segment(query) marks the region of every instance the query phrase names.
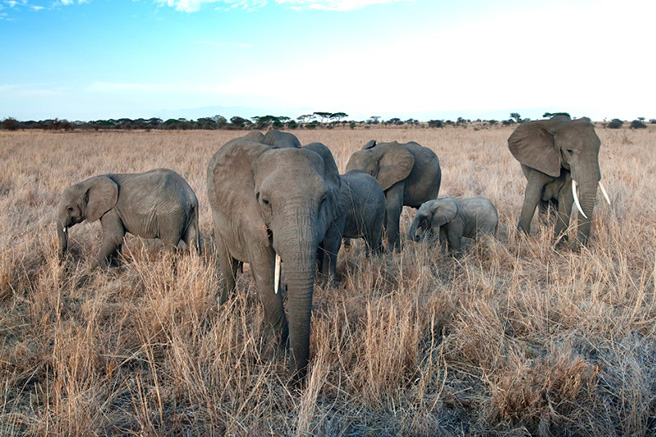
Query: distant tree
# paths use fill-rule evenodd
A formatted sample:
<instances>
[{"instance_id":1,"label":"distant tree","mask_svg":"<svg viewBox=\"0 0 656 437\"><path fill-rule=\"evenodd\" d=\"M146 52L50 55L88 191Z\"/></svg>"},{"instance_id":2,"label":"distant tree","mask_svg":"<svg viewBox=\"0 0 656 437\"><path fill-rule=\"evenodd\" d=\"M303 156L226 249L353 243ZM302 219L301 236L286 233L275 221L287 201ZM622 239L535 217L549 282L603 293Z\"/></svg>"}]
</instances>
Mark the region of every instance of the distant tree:
<instances>
[{"instance_id":1,"label":"distant tree","mask_svg":"<svg viewBox=\"0 0 656 437\"><path fill-rule=\"evenodd\" d=\"M305 128L310 129L314 129L320 125L319 121L315 120L312 121L308 123L304 124Z\"/></svg>"},{"instance_id":2,"label":"distant tree","mask_svg":"<svg viewBox=\"0 0 656 437\"><path fill-rule=\"evenodd\" d=\"M611 129L620 129L623 125L623 121L620 121L622 120L615 118L617 119L610 120L612 121L608 123L607 127Z\"/></svg>"},{"instance_id":3,"label":"distant tree","mask_svg":"<svg viewBox=\"0 0 656 437\"><path fill-rule=\"evenodd\" d=\"M656 124L656 119L651 119L649 120L650 124Z\"/></svg>"},{"instance_id":4,"label":"distant tree","mask_svg":"<svg viewBox=\"0 0 656 437\"><path fill-rule=\"evenodd\" d=\"M441 128L445 126L445 123L441 120L432 120L428 121L428 126L432 128Z\"/></svg>"},{"instance_id":5,"label":"distant tree","mask_svg":"<svg viewBox=\"0 0 656 437\"><path fill-rule=\"evenodd\" d=\"M512 119L507 119L509 120L503 120L502 123L505 126L509 126L515 123L516 122Z\"/></svg>"},{"instance_id":6,"label":"distant tree","mask_svg":"<svg viewBox=\"0 0 656 437\"><path fill-rule=\"evenodd\" d=\"M638 120L633 120L630 125L630 128L633 129L642 129L647 128L647 126L642 120L636 119Z\"/></svg>"},{"instance_id":7,"label":"distant tree","mask_svg":"<svg viewBox=\"0 0 656 437\"><path fill-rule=\"evenodd\" d=\"M405 123L411 125L418 125L419 123L419 121L413 118L411 118L407 120L406 119Z\"/></svg>"},{"instance_id":8,"label":"distant tree","mask_svg":"<svg viewBox=\"0 0 656 437\"><path fill-rule=\"evenodd\" d=\"M338 122L342 119L348 117L348 114L347 114L343 112L334 112L336 113L331 113L329 116L329 118L333 123Z\"/></svg>"},{"instance_id":9,"label":"distant tree","mask_svg":"<svg viewBox=\"0 0 656 437\"><path fill-rule=\"evenodd\" d=\"M498 124L498 121L493 119L492 120L488 120L488 122L490 126L494 126L494 125Z\"/></svg>"},{"instance_id":10,"label":"distant tree","mask_svg":"<svg viewBox=\"0 0 656 437\"><path fill-rule=\"evenodd\" d=\"M521 115L518 113L511 113L510 115L511 119L514 119L517 123L521 122Z\"/></svg>"},{"instance_id":11,"label":"distant tree","mask_svg":"<svg viewBox=\"0 0 656 437\"><path fill-rule=\"evenodd\" d=\"M295 120L291 120L291 118L286 124L289 129L296 129L300 126L299 125Z\"/></svg>"},{"instance_id":12,"label":"distant tree","mask_svg":"<svg viewBox=\"0 0 656 437\"><path fill-rule=\"evenodd\" d=\"M315 116L312 114L306 114L297 117L297 121L298 121L302 124L307 122L311 120Z\"/></svg>"},{"instance_id":13,"label":"distant tree","mask_svg":"<svg viewBox=\"0 0 656 437\"><path fill-rule=\"evenodd\" d=\"M213 118L209 117L202 117L204 118L199 118L196 122L196 127L199 129L211 130L217 128L217 124Z\"/></svg>"},{"instance_id":14,"label":"distant tree","mask_svg":"<svg viewBox=\"0 0 656 437\"><path fill-rule=\"evenodd\" d=\"M3 120L2 125L2 129L11 131L15 131L19 129L20 129L21 125L19 121L16 119L12 117L8 117Z\"/></svg>"},{"instance_id":15,"label":"distant tree","mask_svg":"<svg viewBox=\"0 0 656 437\"><path fill-rule=\"evenodd\" d=\"M330 112L314 112L312 116L319 117L321 123L325 123L330 120L330 116L333 114Z\"/></svg>"},{"instance_id":16,"label":"distant tree","mask_svg":"<svg viewBox=\"0 0 656 437\"><path fill-rule=\"evenodd\" d=\"M367 120L367 124L379 124L381 116L372 116Z\"/></svg>"},{"instance_id":17,"label":"distant tree","mask_svg":"<svg viewBox=\"0 0 656 437\"><path fill-rule=\"evenodd\" d=\"M554 112L556 113L545 112L543 115L544 118L552 118L556 116L565 116L571 119L571 117L569 113L565 112Z\"/></svg>"},{"instance_id":18,"label":"distant tree","mask_svg":"<svg viewBox=\"0 0 656 437\"><path fill-rule=\"evenodd\" d=\"M224 117L220 115L214 115L214 116L210 118L216 123L216 128L221 129L225 128L228 122L225 117Z\"/></svg>"},{"instance_id":19,"label":"distant tree","mask_svg":"<svg viewBox=\"0 0 656 437\"><path fill-rule=\"evenodd\" d=\"M386 121L385 124L398 125L402 125L405 123L399 118L397 116Z\"/></svg>"},{"instance_id":20,"label":"distant tree","mask_svg":"<svg viewBox=\"0 0 656 437\"><path fill-rule=\"evenodd\" d=\"M230 120L231 125L237 128L243 128L247 125L253 124L248 120L238 116L232 116Z\"/></svg>"}]
</instances>

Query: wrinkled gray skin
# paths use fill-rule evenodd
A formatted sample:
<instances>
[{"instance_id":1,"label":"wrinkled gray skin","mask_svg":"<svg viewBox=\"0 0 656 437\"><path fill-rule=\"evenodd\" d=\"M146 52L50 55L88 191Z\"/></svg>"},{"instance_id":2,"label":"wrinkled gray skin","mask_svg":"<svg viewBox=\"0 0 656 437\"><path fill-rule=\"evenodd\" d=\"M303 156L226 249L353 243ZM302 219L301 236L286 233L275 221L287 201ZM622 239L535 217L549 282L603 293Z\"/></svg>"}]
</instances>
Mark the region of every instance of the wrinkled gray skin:
<instances>
[{"instance_id":1,"label":"wrinkled gray skin","mask_svg":"<svg viewBox=\"0 0 656 437\"><path fill-rule=\"evenodd\" d=\"M578 215L578 231L574 247L587 244L590 234L591 222L598 183L601 178L598 156L600 145L600 141L589 119L585 118L572 121L567 116L558 116L551 119L522 123L508 139L509 148L514 157L521 163L522 170L527 180L527 184L518 229L528 234L530 230L530 224L537 206L543 211L549 203L557 207L557 222L555 228L554 240L559 243L568 237L564 235L568 227L573 201L571 186L572 178L579 184L579 197L582 210L588 218Z\"/></svg>"},{"instance_id":2,"label":"wrinkled gray skin","mask_svg":"<svg viewBox=\"0 0 656 437\"><path fill-rule=\"evenodd\" d=\"M207 182L208 196L213 215L217 251L222 279L219 300L224 301L234 292L237 269L240 262L248 262L265 312L265 317L278 335L279 346L289 342L291 355L290 368L294 382L301 382L306 374L309 355L311 312L318 246L334 228L333 223L340 214L338 200L340 180L334 160L306 148L275 148L243 137L231 140L216 152L208 165ZM274 293L274 263L276 254L281 257L287 285L287 316L284 310L281 294Z\"/></svg>"},{"instance_id":3,"label":"wrinkled gray skin","mask_svg":"<svg viewBox=\"0 0 656 437\"><path fill-rule=\"evenodd\" d=\"M60 256L63 257L67 250L69 228L85 220L89 222L100 220L103 231L102 245L92 269L97 265L107 267L114 256L120 251L125 233L151 239L158 238L164 242L169 250L176 248L181 240L196 251L200 251L200 238L198 224L198 201L192 189L180 174L168 169L156 169L144 173L128 174L110 174L93 177L68 187L63 193L57 211L57 228L60 244Z\"/></svg>"},{"instance_id":4,"label":"wrinkled gray skin","mask_svg":"<svg viewBox=\"0 0 656 437\"><path fill-rule=\"evenodd\" d=\"M385 195L379 183L373 177L358 170L353 170L340 176L341 184L339 195L339 202L342 213L335 222L339 232L330 234L336 239L327 242L320 254L320 270L324 276L336 277L336 266L337 256L343 238L363 238L367 247L366 252L368 257L371 253L378 254L382 253L382 232L386 206Z\"/></svg>"},{"instance_id":5,"label":"wrinkled gray skin","mask_svg":"<svg viewBox=\"0 0 656 437\"><path fill-rule=\"evenodd\" d=\"M283 132L276 130L270 130L265 134L263 139L261 142L268 145L276 147L285 148L301 148L301 144L297 137L291 133Z\"/></svg>"},{"instance_id":6,"label":"wrinkled gray skin","mask_svg":"<svg viewBox=\"0 0 656 437\"><path fill-rule=\"evenodd\" d=\"M490 200L484 197L478 196L471 198L462 199L452 198L446 198L428 201L421 205L413 221L409 234L410 240L419 241L428 234L440 237L440 241L447 243L449 248L457 252L462 249L462 237L475 238L481 234L495 234L498 226L498 212Z\"/></svg>"},{"instance_id":7,"label":"wrinkled gray skin","mask_svg":"<svg viewBox=\"0 0 656 437\"><path fill-rule=\"evenodd\" d=\"M438 157L433 151L414 142L401 144L397 142L376 144L374 139L365 145L362 150L353 153L347 164L346 171L355 170L360 170L374 177L380 184L386 196L386 226L388 249L400 250L400 216L404 205L418 209L422 203L437 198L441 181L441 171Z\"/></svg>"}]
</instances>

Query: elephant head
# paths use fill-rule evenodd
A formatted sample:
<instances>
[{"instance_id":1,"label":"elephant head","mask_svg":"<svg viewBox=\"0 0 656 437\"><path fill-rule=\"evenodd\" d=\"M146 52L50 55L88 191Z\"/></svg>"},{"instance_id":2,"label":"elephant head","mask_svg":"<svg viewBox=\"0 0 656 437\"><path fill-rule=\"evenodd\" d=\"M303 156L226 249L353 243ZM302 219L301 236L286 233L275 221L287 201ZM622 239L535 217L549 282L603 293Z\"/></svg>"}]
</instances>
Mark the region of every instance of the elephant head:
<instances>
[{"instance_id":1,"label":"elephant head","mask_svg":"<svg viewBox=\"0 0 656 437\"><path fill-rule=\"evenodd\" d=\"M419 241L434 228L438 228L452 221L456 216L458 212L458 208L457 203L452 199L446 198L444 199L434 200L426 202L419 208L414 219L409 232L409 238L415 241Z\"/></svg>"},{"instance_id":2,"label":"elephant head","mask_svg":"<svg viewBox=\"0 0 656 437\"><path fill-rule=\"evenodd\" d=\"M508 139L509 148L514 157L526 168L537 170L555 180L561 178L563 183L571 175L573 198L581 214L579 220L578 241L583 244L588 241L597 187L600 183L601 175L598 157L600 146L600 141L589 118L573 120L565 116L558 116L551 119L522 123ZM525 205L530 200L525 197ZM579 196L576 191L578 185ZM529 179L529 185L533 182Z\"/></svg>"},{"instance_id":3,"label":"elephant head","mask_svg":"<svg viewBox=\"0 0 656 437\"><path fill-rule=\"evenodd\" d=\"M99 219L108 211L116 205L118 198L118 185L109 176L97 176L68 187L63 193L57 209L57 229L60 245L60 257L66 253L68 244L67 229L85 220L93 222Z\"/></svg>"},{"instance_id":4,"label":"elephant head","mask_svg":"<svg viewBox=\"0 0 656 437\"><path fill-rule=\"evenodd\" d=\"M247 246L244 261L250 262L253 272L278 272L278 259L283 262L287 285L287 325L284 314L269 309L281 304L280 296L274 294L275 277L260 278L254 273L267 318L274 328L288 331L291 354L290 366L292 374L297 381L305 376L309 355L311 310L318 248L329 226L339 214L338 193L341 184L337 168L329 151L324 155L306 148L275 148L239 137L224 145L215 155L208 170L208 192L214 213L223 214L231 227L237 227L238 241L232 242L226 237L226 244L235 258L242 246Z\"/></svg>"},{"instance_id":5,"label":"elephant head","mask_svg":"<svg viewBox=\"0 0 656 437\"><path fill-rule=\"evenodd\" d=\"M376 144L376 140L371 140L359 151L352 154L347 164L346 172L353 170L359 170L372 176L377 179L384 191L389 189L394 184L407 178L413 168L415 161L414 155L397 142Z\"/></svg>"}]
</instances>

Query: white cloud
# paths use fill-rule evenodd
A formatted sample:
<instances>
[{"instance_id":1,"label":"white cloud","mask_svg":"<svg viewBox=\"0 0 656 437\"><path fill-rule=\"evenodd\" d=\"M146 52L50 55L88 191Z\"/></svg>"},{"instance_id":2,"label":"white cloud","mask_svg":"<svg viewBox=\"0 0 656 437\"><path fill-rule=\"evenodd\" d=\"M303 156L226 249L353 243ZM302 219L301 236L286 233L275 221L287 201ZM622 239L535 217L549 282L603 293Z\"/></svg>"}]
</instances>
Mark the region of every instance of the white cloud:
<instances>
[{"instance_id":1,"label":"white cloud","mask_svg":"<svg viewBox=\"0 0 656 437\"><path fill-rule=\"evenodd\" d=\"M270 2L280 5L284 5L296 10L309 9L344 11L359 9L371 5L413 0L271 0ZM266 6L269 2L266 0L157 0L158 3L173 7L177 10L187 12L194 12L199 11L203 4L211 4L216 3L223 4L230 8L256 9ZM73 1L71 0L62 0L65 1Z\"/></svg>"}]
</instances>

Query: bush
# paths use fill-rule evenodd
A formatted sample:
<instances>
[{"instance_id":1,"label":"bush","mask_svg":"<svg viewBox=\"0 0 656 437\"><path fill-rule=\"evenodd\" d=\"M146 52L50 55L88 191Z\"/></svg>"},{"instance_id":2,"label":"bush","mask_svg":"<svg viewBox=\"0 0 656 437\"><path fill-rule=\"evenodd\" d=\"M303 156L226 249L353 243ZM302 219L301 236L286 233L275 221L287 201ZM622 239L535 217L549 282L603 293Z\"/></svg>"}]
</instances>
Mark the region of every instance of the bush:
<instances>
[{"instance_id":1,"label":"bush","mask_svg":"<svg viewBox=\"0 0 656 437\"><path fill-rule=\"evenodd\" d=\"M445 123L441 120L431 120L429 121L428 122L428 126L431 127L436 128L440 128L444 127Z\"/></svg>"},{"instance_id":2,"label":"bush","mask_svg":"<svg viewBox=\"0 0 656 437\"><path fill-rule=\"evenodd\" d=\"M633 120L631 123L630 128L633 129L642 129L647 128L647 126L643 121L637 120Z\"/></svg>"},{"instance_id":3,"label":"bush","mask_svg":"<svg viewBox=\"0 0 656 437\"><path fill-rule=\"evenodd\" d=\"M5 118L2 123L2 129L11 131L15 131L19 129L20 129L21 125L19 121L14 118L11 117Z\"/></svg>"},{"instance_id":4,"label":"bush","mask_svg":"<svg viewBox=\"0 0 656 437\"><path fill-rule=\"evenodd\" d=\"M623 126L623 122L621 120L617 119L613 119L607 126L608 128L613 129L619 129Z\"/></svg>"}]
</instances>

